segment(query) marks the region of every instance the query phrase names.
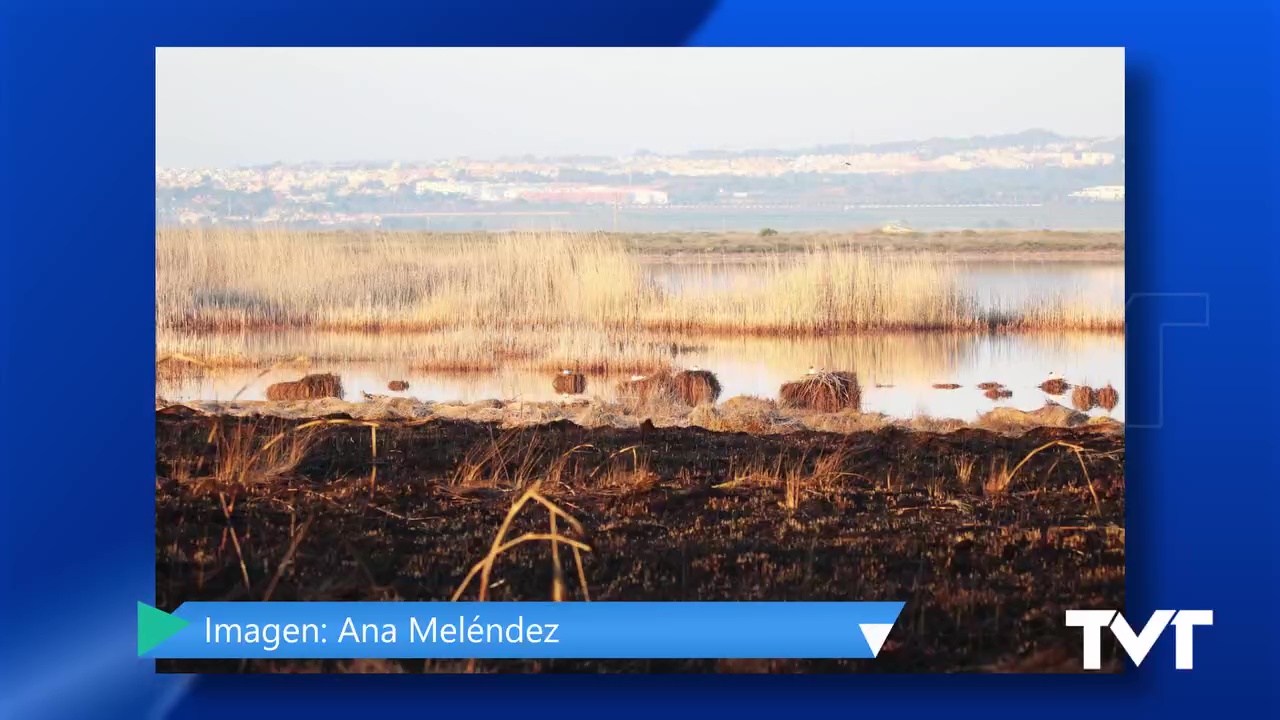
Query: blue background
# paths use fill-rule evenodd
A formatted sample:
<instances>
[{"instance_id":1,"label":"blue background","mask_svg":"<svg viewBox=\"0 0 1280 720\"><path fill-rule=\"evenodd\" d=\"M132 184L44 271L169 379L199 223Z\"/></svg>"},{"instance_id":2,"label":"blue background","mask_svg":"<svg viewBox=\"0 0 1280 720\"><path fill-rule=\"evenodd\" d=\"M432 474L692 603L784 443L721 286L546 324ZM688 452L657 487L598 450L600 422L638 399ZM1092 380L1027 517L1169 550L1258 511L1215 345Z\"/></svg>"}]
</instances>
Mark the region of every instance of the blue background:
<instances>
[{"instance_id":1,"label":"blue background","mask_svg":"<svg viewBox=\"0 0 1280 720\"><path fill-rule=\"evenodd\" d=\"M0 371L5 403L0 412L1 694L0 717L203 717L456 712L645 715L680 710L728 717L902 712L989 717L995 707L1046 717L1213 710L1271 703L1276 670L1276 499L1277 245L1277 18L1273 2L1032 2L913 0L889 3L617 2L339 2L332 0L70 3L48 0L7 3L0 12ZM162 45L682 44L764 45L1106 45L1127 47L1128 289L1131 293L1208 293L1213 315L1205 328L1202 304L1182 298L1140 298L1131 306L1128 375L1130 421L1162 427L1130 430L1128 441L1128 616L1137 624L1158 608L1212 608L1216 624L1196 633L1196 671L1176 673L1168 636L1139 669L1119 677L522 677L154 677L151 662L135 659L135 601L153 599L153 337L154 46ZM1158 327L1165 322L1162 388Z\"/></svg>"}]
</instances>

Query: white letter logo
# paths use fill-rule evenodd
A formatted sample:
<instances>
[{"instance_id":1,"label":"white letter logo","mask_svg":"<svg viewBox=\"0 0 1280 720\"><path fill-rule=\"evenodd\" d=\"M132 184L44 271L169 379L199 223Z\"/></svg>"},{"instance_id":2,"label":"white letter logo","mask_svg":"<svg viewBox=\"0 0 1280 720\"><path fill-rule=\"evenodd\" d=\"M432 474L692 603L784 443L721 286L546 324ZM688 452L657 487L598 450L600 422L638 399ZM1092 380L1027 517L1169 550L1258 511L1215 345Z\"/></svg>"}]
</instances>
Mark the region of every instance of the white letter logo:
<instances>
[{"instance_id":1,"label":"white letter logo","mask_svg":"<svg viewBox=\"0 0 1280 720\"><path fill-rule=\"evenodd\" d=\"M1175 668L1188 670L1193 668L1193 627L1199 625L1213 625L1212 610L1158 610L1136 635L1126 619L1115 610L1066 610L1066 622L1067 626L1083 628L1083 668L1087 670L1097 670L1101 668L1101 628L1109 626L1119 644L1138 667L1171 622L1175 627Z\"/></svg>"}]
</instances>

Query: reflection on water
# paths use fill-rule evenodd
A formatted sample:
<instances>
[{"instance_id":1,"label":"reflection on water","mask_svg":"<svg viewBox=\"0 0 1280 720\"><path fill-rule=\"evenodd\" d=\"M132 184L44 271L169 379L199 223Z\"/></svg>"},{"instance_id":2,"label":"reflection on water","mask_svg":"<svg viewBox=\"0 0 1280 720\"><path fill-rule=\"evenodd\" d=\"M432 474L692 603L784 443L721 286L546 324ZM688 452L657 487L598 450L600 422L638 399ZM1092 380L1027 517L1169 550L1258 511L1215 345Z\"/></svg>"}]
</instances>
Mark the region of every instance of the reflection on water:
<instances>
[{"instance_id":1,"label":"reflection on water","mask_svg":"<svg viewBox=\"0 0 1280 720\"><path fill-rule=\"evenodd\" d=\"M1099 387L1111 384L1119 393L1119 402L1110 415L1123 421L1125 411L1124 340L1122 335L1090 334L1033 334L981 335L930 333L898 333L818 338L718 338L671 344L669 360L678 367L698 366L715 371L723 387L721 399L744 394L776 399L781 384L801 376L810 367L856 371L863 386L863 409L899 417L926 415L969 420L997 405L1033 410L1050 398L1037 387L1052 371L1072 383ZM431 333L360 336L362 354L347 357L383 358L368 362L312 362L309 372L331 371L341 373L347 400L358 400L366 393L444 401L472 401L484 399L550 400L559 396L552 388L552 373L512 364L491 372L460 375L414 370L412 348L431 345ZM282 368L257 378L260 370L221 371L157 379L157 394L171 400L228 400L243 388L240 399L263 399L268 384L298 377L304 368ZM318 342L335 342L324 333L291 335L249 333L239 337L246 350L285 343L291 353L325 358L323 352L312 352ZM587 395L612 399L615 378L588 374ZM1002 383L1013 395L992 400L976 385L989 381ZM397 393L386 388L391 380L408 380L409 390ZM960 389L942 390L931 387L938 383L959 383Z\"/></svg>"}]
</instances>

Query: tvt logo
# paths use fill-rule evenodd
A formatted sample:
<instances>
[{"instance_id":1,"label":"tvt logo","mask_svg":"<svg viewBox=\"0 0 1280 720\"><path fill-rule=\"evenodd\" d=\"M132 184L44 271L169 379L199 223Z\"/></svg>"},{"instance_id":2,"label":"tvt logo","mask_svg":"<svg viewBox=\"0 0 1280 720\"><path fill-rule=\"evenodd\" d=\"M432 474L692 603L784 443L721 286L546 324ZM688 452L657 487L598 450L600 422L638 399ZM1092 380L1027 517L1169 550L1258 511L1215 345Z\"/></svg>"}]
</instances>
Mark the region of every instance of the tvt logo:
<instances>
[{"instance_id":1,"label":"tvt logo","mask_svg":"<svg viewBox=\"0 0 1280 720\"><path fill-rule=\"evenodd\" d=\"M1101 668L1101 628L1109 627L1123 649L1138 667L1169 624L1175 625L1175 668L1190 671L1193 667L1193 630L1195 626L1213 625L1213 612L1209 610L1157 610L1139 633L1135 634L1123 615L1114 610L1066 610L1066 622L1068 626L1083 628L1083 667L1087 670L1097 670Z\"/></svg>"}]
</instances>

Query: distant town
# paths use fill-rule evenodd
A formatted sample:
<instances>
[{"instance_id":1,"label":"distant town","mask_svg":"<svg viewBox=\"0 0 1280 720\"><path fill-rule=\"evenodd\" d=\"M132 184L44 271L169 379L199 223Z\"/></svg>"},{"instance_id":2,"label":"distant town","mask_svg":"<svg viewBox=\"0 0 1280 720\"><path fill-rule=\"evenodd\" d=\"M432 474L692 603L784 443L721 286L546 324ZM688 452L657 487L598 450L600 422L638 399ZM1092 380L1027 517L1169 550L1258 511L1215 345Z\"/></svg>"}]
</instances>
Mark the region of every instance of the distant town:
<instances>
[{"instance_id":1,"label":"distant town","mask_svg":"<svg viewBox=\"0 0 1280 720\"><path fill-rule=\"evenodd\" d=\"M905 218L912 208L1021 208L1124 203L1124 138L1073 138L1039 130L1011 135L862 145L825 145L793 150L697 151L671 156L640 150L623 157L570 156L479 159L460 157L429 161L281 164L232 168L156 168L156 220L158 225L282 225L308 227L488 228L575 216L589 215L607 227L611 216L616 229L619 211L626 217L673 218L700 214L806 212L833 214L901 209Z\"/></svg>"}]
</instances>

